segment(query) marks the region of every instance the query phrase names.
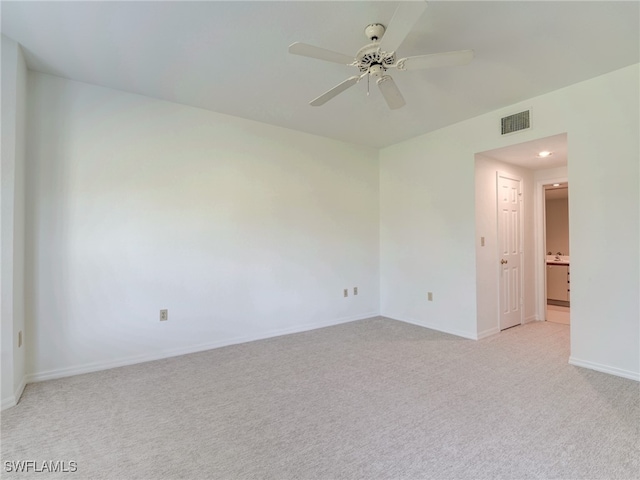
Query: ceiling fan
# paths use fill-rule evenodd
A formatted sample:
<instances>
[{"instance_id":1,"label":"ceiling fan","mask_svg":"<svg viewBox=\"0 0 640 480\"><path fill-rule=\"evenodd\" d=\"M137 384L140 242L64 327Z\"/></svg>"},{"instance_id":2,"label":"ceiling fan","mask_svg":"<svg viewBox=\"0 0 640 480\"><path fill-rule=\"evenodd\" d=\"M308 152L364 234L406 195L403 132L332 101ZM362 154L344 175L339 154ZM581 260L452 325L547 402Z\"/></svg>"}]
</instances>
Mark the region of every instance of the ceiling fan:
<instances>
[{"instance_id":1,"label":"ceiling fan","mask_svg":"<svg viewBox=\"0 0 640 480\"><path fill-rule=\"evenodd\" d=\"M359 74L350 77L310 102L311 106L320 106L359 82L366 76L375 80L390 109L397 109L407 104L393 79L386 73L388 69L394 68L398 70L414 70L468 64L474 57L474 50L464 50L408 57L397 60L396 51L426 7L426 1L411 1L409 2L400 2L387 28L378 23L368 25L365 29L365 34L371 42L360 49L354 57L322 48L298 42L289 45L289 53L359 68Z\"/></svg>"}]
</instances>

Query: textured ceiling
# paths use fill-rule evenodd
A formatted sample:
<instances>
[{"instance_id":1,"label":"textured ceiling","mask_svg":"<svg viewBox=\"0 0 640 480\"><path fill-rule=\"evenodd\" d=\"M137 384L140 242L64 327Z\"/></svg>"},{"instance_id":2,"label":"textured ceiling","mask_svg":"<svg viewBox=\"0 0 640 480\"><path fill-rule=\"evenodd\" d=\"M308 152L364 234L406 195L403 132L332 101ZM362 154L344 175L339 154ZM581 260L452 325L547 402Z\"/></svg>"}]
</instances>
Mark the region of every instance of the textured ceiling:
<instances>
[{"instance_id":1,"label":"textured ceiling","mask_svg":"<svg viewBox=\"0 0 640 480\"><path fill-rule=\"evenodd\" d=\"M367 97L365 80L321 107L309 107L308 102L356 72L354 68L288 54L287 47L296 40L352 55L367 42L362 29L369 23L389 24L397 2L267 2L21 2L1 1L2 33L22 44L28 64L33 70L189 105L350 142L381 147L639 62L639 2L626 2L509 2L459 1L431 2L397 53L401 57L462 49L475 49L475 60L468 66L392 73L408 104L402 109L390 111L376 88Z\"/></svg>"}]
</instances>

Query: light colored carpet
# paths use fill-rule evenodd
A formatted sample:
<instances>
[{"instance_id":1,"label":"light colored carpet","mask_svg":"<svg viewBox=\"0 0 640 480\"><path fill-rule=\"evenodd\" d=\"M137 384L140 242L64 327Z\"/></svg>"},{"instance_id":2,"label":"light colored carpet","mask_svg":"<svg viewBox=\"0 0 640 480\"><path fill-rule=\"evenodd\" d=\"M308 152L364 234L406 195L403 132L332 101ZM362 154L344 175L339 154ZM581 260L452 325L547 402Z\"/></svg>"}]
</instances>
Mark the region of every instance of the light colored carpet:
<instances>
[{"instance_id":1,"label":"light colored carpet","mask_svg":"<svg viewBox=\"0 0 640 480\"><path fill-rule=\"evenodd\" d=\"M542 321L511 329L477 342L382 318L377 318L112 370L28 385L19 405L1 414L2 462L20 460L76 460L77 474L35 474L35 478L184 479L530 479L637 479L640 472L640 383L568 365L569 327Z\"/></svg>"}]
</instances>

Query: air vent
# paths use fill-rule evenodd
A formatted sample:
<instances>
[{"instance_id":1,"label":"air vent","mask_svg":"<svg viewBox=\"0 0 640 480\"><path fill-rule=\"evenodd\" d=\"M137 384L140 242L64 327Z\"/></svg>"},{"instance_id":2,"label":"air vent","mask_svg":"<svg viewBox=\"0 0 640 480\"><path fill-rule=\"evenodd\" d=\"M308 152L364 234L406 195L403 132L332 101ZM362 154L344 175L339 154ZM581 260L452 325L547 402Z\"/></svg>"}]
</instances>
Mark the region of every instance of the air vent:
<instances>
[{"instance_id":1,"label":"air vent","mask_svg":"<svg viewBox=\"0 0 640 480\"><path fill-rule=\"evenodd\" d=\"M512 133L530 128L530 112L531 111L527 110L522 112L507 116L501 119L501 134L504 135Z\"/></svg>"}]
</instances>

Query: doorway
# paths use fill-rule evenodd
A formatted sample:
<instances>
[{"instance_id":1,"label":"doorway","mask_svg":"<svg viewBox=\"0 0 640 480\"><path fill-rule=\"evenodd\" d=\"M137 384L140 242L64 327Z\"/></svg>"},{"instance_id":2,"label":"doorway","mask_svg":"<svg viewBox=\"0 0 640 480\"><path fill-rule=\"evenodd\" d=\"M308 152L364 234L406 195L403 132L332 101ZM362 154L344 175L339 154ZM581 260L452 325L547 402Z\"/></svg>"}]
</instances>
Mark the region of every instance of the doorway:
<instances>
[{"instance_id":1,"label":"doorway","mask_svg":"<svg viewBox=\"0 0 640 480\"><path fill-rule=\"evenodd\" d=\"M505 173L521 180L521 242L520 283L522 303L519 307L519 321L514 322L516 326L524 323L547 320L547 306L546 243L544 223L545 215L544 186L556 183L568 183L567 156L567 133L552 136L516 144L475 154L476 217L476 268L477 338L480 339L497 333L505 328L501 324L501 311L504 306L501 295L503 286L499 280L504 273L503 253L500 249L498 217L498 173ZM556 248L552 253L569 253Z\"/></svg>"},{"instance_id":2,"label":"doorway","mask_svg":"<svg viewBox=\"0 0 640 480\"><path fill-rule=\"evenodd\" d=\"M543 185L544 195L544 240L546 285L545 292L546 299L545 314L545 319L550 322L570 325L570 266L569 215L568 193L569 189L568 183L559 181Z\"/></svg>"}]
</instances>

